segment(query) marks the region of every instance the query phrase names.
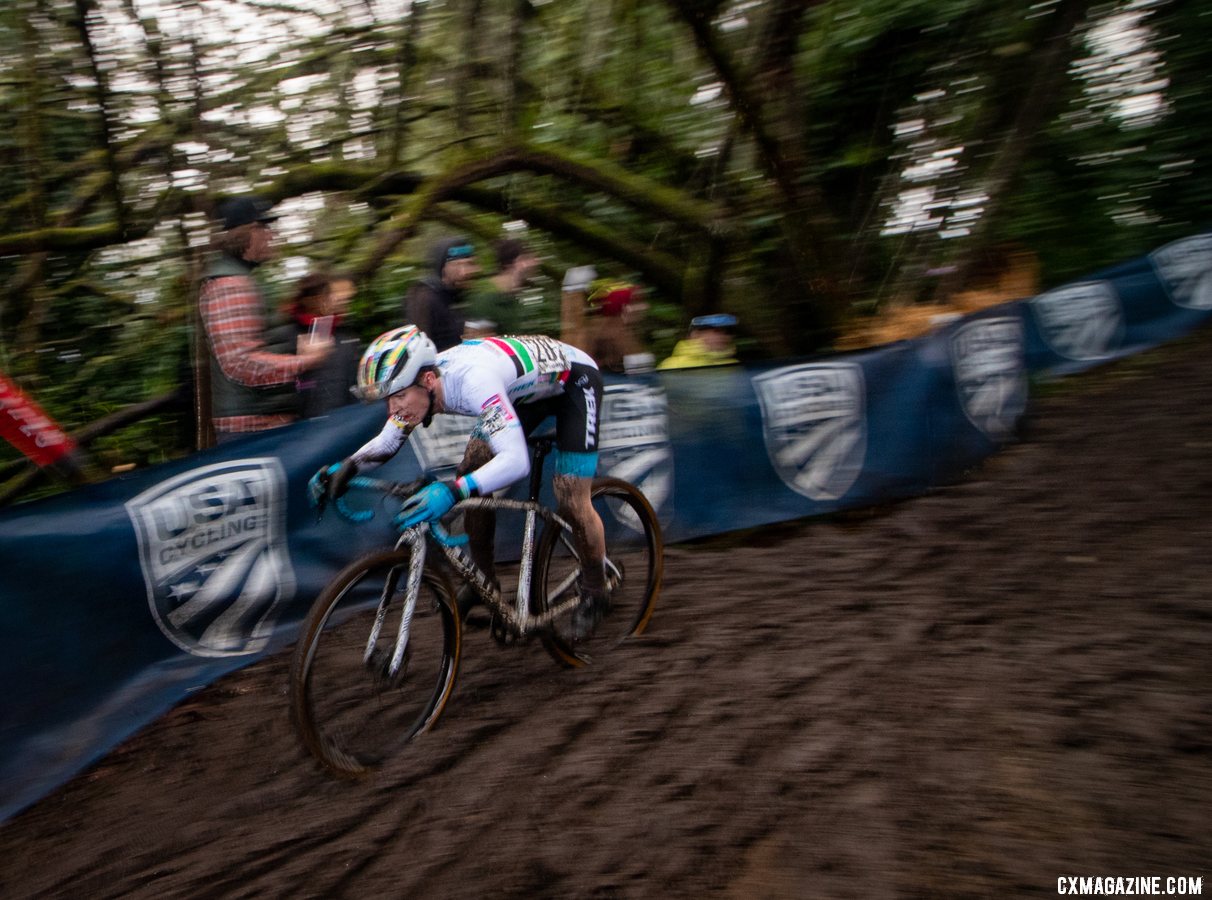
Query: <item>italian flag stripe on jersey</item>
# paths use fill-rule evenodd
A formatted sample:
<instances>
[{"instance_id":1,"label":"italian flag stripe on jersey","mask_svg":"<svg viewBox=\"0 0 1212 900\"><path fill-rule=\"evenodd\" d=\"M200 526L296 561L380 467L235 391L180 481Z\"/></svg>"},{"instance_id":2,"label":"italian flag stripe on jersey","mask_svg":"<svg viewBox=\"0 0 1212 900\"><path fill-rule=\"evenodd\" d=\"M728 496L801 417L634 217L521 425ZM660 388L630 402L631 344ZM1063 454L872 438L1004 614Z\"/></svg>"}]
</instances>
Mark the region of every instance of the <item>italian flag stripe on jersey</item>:
<instances>
[{"instance_id":1,"label":"italian flag stripe on jersey","mask_svg":"<svg viewBox=\"0 0 1212 900\"><path fill-rule=\"evenodd\" d=\"M523 343L514 339L490 337L485 339L511 358L515 366L516 372L519 377L535 369L535 362Z\"/></svg>"}]
</instances>

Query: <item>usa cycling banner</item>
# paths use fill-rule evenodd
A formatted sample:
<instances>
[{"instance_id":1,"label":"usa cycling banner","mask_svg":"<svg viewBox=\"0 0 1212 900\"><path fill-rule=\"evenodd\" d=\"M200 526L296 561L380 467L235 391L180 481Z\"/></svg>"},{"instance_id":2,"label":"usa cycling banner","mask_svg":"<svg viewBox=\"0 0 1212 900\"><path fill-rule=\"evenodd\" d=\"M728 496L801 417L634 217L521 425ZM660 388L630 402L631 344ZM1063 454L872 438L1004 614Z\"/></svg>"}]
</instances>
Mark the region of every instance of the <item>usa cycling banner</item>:
<instances>
[{"instance_id":1,"label":"usa cycling banner","mask_svg":"<svg viewBox=\"0 0 1212 900\"><path fill-rule=\"evenodd\" d=\"M0 512L0 697L0 820L33 802L200 687L289 643L311 600L348 560L395 540L387 501L364 500L377 515L358 525L331 514L318 521L306 498L306 481L320 466L344 458L380 429L385 411L380 402L251 436L195 456ZM1012 438L1028 404L1028 375L1074 371L1180 335L1212 315L1212 234L1169 243L1147 257L1029 299L968 316L922 338L860 352L740 366L664 372L607 380L601 417L599 471L636 483L653 503L670 542L909 497L957 477ZM472 419L440 415L380 471L387 480L451 475L472 428ZM499 522L499 553L510 556L509 523Z\"/></svg>"},{"instance_id":2,"label":"usa cycling banner","mask_svg":"<svg viewBox=\"0 0 1212 900\"><path fill-rule=\"evenodd\" d=\"M1079 371L1160 344L1202 323L1212 311L1212 232L1176 240L1146 256L1102 271L1081 280L1043 293L1028 301L1029 368L1059 375Z\"/></svg>"}]
</instances>

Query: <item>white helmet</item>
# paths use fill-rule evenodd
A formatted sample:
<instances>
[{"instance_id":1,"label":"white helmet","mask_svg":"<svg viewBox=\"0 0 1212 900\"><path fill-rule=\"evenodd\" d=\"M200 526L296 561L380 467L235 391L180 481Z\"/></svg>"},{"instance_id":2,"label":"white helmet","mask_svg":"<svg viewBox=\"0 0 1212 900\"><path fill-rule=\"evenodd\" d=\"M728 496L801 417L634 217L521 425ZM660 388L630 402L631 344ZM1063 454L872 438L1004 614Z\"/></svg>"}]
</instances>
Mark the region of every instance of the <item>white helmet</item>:
<instances>
[{"instance_id":1,"label":"white helmet","mask_svg":"<svg viewBox=\"0 0 1212 900\"><path fill-rule=\"evenodd\" d=\"M382 334L368 345L359 362L355 395L367 402L386 398L414 384L422 368L436 364L436 349L434 343L414 325L405 325Z\"/></svg>"}]
</instances>

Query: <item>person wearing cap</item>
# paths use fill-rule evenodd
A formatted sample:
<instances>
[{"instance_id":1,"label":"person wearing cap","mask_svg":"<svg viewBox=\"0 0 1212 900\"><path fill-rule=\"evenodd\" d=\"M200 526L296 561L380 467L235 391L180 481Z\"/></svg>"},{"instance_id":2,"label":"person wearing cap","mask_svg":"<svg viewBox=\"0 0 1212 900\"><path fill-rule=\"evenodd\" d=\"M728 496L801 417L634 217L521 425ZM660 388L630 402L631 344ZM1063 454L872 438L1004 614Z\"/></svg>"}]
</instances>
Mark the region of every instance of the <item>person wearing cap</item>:
<instances>
[{"instance_id":1,"label":"person wearing cap","mask_svg":"<svg viewBox=\"0 0 1212 900\"><path fill-rule=\"evenodd\" d=\"M500 238L493 245L497 266L496 272L473 292L469 305L468 331L472 330L472 321L479 323L474 336L522 334L524 330L519 294L528 284L540 260L523 242L513 238Z\"/></svg>"},{"instance_id":2,"label":"person wearing cap","mask_svg":"<svg viewBox=\"0 0 1212 900\"><path fill-rule=\"evenodd\" d=\"M480 270L476 260L474 248L465 237L455 236L438 241L432 249L430 259L432 271L411 287L406 294L403 305L404 320L415 325L434 342L439 352L460 343L463 337L465 322L462 310L466 290Z\"/></svg>"},{"instance_id":3,"label":"person wearing cap","mask_svg":"<svg viewBox=\"0 0 1212 900\"><path fill-rule=\"evenodd\" d=\"M696 317L691 321L688 336L677 343L670 357L661 362L656 368L663 370L736 364L735 350L732 333L737 323L736 317L726 312Z\"/></svg>"},{"instance_id":4,"label":"person wearing cap","mask_svg":"<svg viewBox=\"0 0 1212 900\"><path fill-rule=\"evenodd\" d=\"M626 361L644 354L644 347L637 333L638 327L648 307L638 286L626 282L601 280L593 282L586 300L589 316L587 323L589 335L587 349L602 371L619 374L627 372Z\"/></svg>"},{"instance_id":5,"label":"person wearing cap","mask_svg":"<svg viewBox=\"0 0 1212 900\"><path fill-rule=\"evenodd\" d=\"M228 199L217 207L219 230L212 242L213 255L203 273L199 296L199 309L210 355L211 415L217 441L223 442L237 435L286 425L298 418L298 399L295 393L296 378L302 373L321 364L331 352L331 341L300 342L293 352L276 352L266 342L266 309L262 292L254 276L256 268L273 257L272 204L262 198L245 196Z\"/></svg>"}]
</instances>

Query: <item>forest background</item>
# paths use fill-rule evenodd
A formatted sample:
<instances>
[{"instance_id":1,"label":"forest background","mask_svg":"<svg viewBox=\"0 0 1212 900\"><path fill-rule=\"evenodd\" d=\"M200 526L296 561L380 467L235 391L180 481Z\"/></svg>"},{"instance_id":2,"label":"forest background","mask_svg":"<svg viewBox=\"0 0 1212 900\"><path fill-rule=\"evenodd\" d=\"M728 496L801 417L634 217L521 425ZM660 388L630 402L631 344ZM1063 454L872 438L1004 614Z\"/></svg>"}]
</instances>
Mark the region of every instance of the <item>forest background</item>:
<instances>
[{"instance_id":1,"label":"forest background","mask_svg":"<svg viewBox=\"0 0 1212 900\"><path fill-rule=\"evenodd\" d=\"M401 294L424 270L425 247L437 235L461 230L482 247L501 234L524 236L543 258L543 274L523 296L534 327L555 333L561 272L573 264L642 283L652 304L645 337L660 357L695 314L722 309L739 315L746 355L777 358L843 347L894 311L959 307L966 296L1029 295L1205 228L1212 199L1212 100L1206 72L1212 8L1183 0L645 0L8 0L0 13L0 367L88 447L88 477L180 456L197 448L195 293L218 200L253 191L279 203L280 256L263 274L281 298L305 272L327 268L357 275L356 325L367 339L399 321ZM28 492L32 474L14 449L0 446L0 503Z\"/></svg>"}]
</instances>

